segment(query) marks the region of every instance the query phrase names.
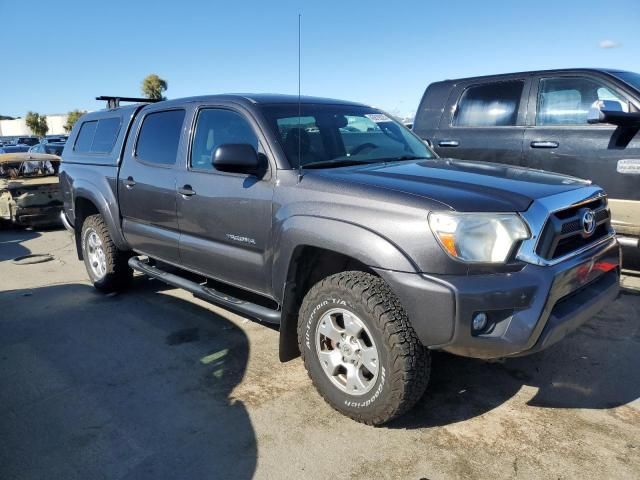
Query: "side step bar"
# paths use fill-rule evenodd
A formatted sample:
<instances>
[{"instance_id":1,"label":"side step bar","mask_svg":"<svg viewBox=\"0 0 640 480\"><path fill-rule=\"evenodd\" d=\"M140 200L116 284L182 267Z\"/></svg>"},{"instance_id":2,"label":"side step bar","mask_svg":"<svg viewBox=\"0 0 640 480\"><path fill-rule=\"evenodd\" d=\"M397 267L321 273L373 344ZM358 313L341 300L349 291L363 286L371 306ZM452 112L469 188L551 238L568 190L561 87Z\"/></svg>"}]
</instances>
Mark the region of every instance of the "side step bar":
<instances>
[{"instance_id":1,"label":"side step bar","mask_svg":"<svg viewBox=\"0 0 640 480\"><path fill-rule=\"evenodd\" d=\"M281 312L259 305L235 298L209 287L204 286L175 274L164 271L154 266L150 265L139 257L131 257L128 262L129 266L133 269L141 272L175 287L189 291L195 296L202 299L234 312L260 320L267 323L275 324L279 324L281 319Z\"/></svg>"}]
</instances>

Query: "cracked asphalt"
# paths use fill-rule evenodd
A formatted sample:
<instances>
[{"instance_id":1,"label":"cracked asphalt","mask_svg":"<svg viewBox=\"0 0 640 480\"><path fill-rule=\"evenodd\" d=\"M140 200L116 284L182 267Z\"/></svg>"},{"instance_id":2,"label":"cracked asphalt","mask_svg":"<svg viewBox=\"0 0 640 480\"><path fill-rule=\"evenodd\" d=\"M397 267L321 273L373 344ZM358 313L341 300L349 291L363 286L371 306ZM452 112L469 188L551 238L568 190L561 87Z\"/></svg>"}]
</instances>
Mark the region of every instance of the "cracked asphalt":
<instances>
[{"instance_id":1,"label":"cracked asphalt","mask_svg":"<svg viewBox=\"0 0 640 480\"><path fill-rule=\"evenodd\" d=\"M513 478L560 479L640 479L640 271L625 270L622 294L613 304L555 347L532 356L492 364L443 354L434 354L432 381L422 401L408 415L381 429L360 425L331 410L314 390L299 359L282 365L277 359L277 331L200 301L189 294L138 275L130 291L109 297L96 292L88 283L83 264L76 259L71 237L64 231L0 230L0 479L59 479L376 478L410 479ZM31 253L51 253L52 261L30 265L16 265L11 259ZM639 255L628 255L631 267L640 268Z\"/></svg>"}]
</instances>

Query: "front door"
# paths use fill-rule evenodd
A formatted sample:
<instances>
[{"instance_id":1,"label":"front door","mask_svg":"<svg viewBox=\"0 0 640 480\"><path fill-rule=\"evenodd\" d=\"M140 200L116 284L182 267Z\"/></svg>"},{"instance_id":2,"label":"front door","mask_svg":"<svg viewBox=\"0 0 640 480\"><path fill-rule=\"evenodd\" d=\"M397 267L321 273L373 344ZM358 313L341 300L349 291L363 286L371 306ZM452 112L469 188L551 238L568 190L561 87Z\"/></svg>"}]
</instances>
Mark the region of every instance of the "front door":
<instances>
[{"instance_id":1,"label":"front door","mask_svg":"<svg viewBox=\"0 0 640 480\"><path fill-rule=\"evenodd\" d=\"M147 113L143 118L135 144L127 147L125 155L118 179L118 194L124 235L132 248L151 257L179 264L179 236L176 205L176 165L185 115L185 109L174 109Z\"/></svg>"},{"instance_id":2,"label":"front door","mask_svg":"<svg viewBox=\"0 0 640 480\"><path fill-rule=\"evenodd\" d=\"M622 128L612 125L587 123L587 117L590 107L599 100L613 100L619 102L623 110L628 111L633 107L628 98L614 86L601 79L576 76L541 77L532 92L529 110L536 118L526 130L524 140L527 166L562 173L591 180L608 193L615 227L622 233L639 235L640 222L640 178L636 170L624 168L626 164L640 161L640 135L636 129Z\"/></svg>"},{"instance_id":3,"label":"front door","mask_svg":"<svg viewBox=\"0 0 640 480\"><path fill-rule=\"evenodd\" d=\"M217 146L225 144L249 144L256 148L265 164L268 160L261 149L256 127L249 118L242 113L230 109L205 107L196 111L196 120L187 168L179 174L177 199L181 257L184 265L209 277L265 295L270 292L270 276L271 254L269 247L271 229L274 170L267 168L266 173L259 178L253 175L223 172L213 169L212 154Z\"/></svg>"}]
</instances>

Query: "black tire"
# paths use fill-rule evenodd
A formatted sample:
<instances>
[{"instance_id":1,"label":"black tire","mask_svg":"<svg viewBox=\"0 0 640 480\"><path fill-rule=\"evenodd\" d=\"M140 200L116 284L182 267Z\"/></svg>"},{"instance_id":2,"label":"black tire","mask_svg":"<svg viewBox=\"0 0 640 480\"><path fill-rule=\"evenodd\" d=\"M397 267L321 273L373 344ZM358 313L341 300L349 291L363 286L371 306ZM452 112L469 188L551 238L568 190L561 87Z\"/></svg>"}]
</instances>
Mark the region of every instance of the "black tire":
<instances>
[{"instance_id":1,"label":"black tire","mask_svg":"<svg viewBox=\"0 0 640 480\"><path fill-rule=\"evenodd\" d=\"M304 298L299 314L298 329L299 346L308 374L319 393L334 409L356 421L370 425L381 425L405 413L421 398L427 386L430 372L430 354L419 341L399 300L382 279L364 272L352 271L331 275L313 286ZM316 333L320 319L338 307L354 314L367 327L378 352L378 373L373 386L366 394L357 396L340 389L323 369L319 358Z\"/></svg>"},{"instance_id":2,"label":"black tire","mask_svg":"<svg viewBox=\"0 0 640 480\"><path fill-rule=\"evenodd\" d=\"M95 288L106 293L117 291L121 291L127 288L130 284L132 276L132 271L127 262L131 255L131 252L119 250L114 243L110 235L103 217L99 214L95 214L85 218L81 231L81 244L85 266L90 279ZM96 274L90 264L89 255L87 248L87 239L92 232L95 232L101 241L105 259L106 273L101 277Z\"/></svg>"}]
</instances>

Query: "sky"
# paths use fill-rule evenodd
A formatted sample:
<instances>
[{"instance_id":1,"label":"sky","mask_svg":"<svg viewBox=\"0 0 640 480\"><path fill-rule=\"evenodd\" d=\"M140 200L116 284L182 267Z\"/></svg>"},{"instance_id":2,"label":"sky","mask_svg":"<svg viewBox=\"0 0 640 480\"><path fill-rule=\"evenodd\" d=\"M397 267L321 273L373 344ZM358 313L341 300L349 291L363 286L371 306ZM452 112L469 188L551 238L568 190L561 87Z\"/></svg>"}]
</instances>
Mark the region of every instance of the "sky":
<instances>
[{"instance_id":1,"label":"sky","mask_svg":"<svg viewBox=\"0 0 640 480\"><path fill-rule=\"evenodd\" d=\"M0 0L0 115L23 116L30 110L44 114L65 113L74 109L95 110L104 106L93 99L99 95L139 96L141 79L153 72L168 80L167 98L235 92L297 93L298 13L302 14L302 94L360 101L404 117L414 113L427 84L441 79L536 69L574 67L604 67L640 71L640 0L469 1L367 1L257 1L129 0L83 1Z\"/></svg>"}]
</instances>

